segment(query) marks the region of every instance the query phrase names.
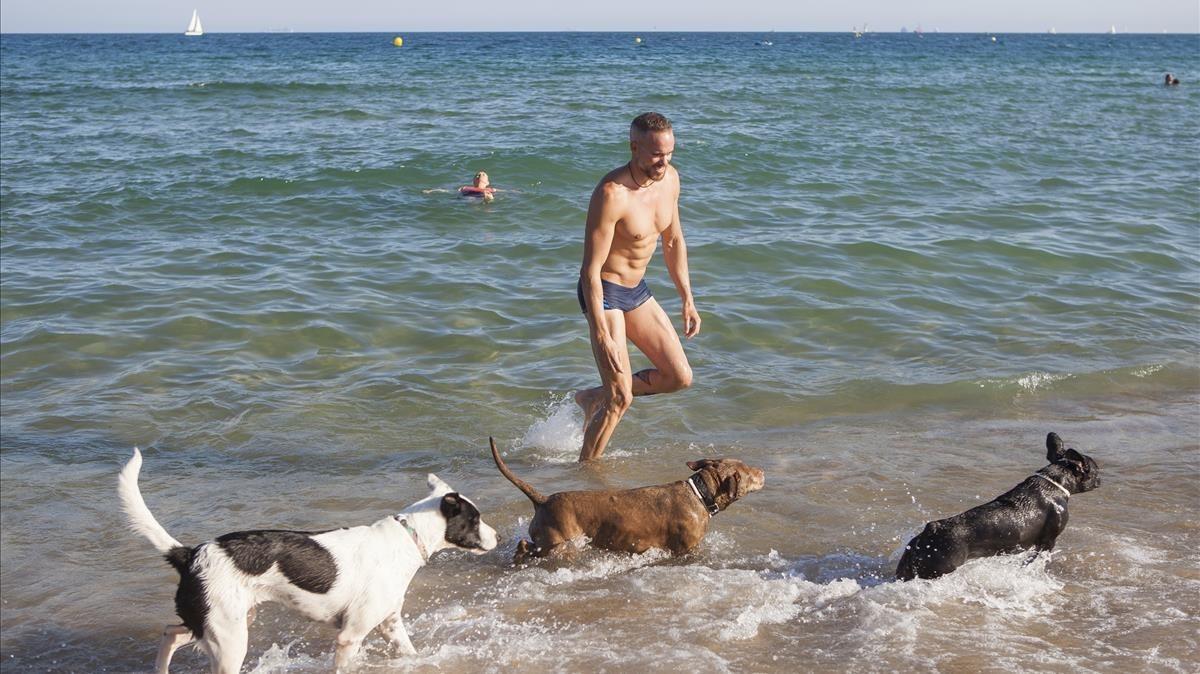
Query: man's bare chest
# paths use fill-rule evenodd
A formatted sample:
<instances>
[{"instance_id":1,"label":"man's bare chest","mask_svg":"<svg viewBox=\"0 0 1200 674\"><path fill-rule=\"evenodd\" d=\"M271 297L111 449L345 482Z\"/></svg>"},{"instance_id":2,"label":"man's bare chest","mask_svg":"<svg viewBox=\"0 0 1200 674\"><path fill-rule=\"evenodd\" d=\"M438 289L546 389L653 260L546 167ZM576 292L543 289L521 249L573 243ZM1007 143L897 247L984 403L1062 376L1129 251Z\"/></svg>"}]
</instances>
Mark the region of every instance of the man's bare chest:
<instances>
[{"instance_id":1,"label":"man's bare chest","mask_svg":"<svg viewBox=\"0 0 1200 674\"><path fill-rule=\"evenodd\" d=\"M656 241L659 235L671 225L671 210L668 203L634 203L617 225L617 235L632 245L645 245Z\"/></svg>"}]
</instances>

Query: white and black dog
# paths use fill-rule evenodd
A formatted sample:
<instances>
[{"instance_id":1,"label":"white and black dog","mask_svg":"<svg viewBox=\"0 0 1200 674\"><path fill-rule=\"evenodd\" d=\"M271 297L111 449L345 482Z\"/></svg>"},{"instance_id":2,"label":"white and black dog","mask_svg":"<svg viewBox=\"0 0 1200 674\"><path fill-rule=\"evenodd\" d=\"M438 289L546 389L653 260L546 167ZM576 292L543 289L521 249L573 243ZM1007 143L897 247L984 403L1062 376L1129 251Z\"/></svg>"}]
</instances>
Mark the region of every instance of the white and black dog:
<instances>
[{"instance_id":1,"label":"white and black dog","mask_svg":"<svg viewBox=\"0 0 1200 674\"><path fill-rule=\"evenodd\" d=\"M497 533L481 520L478 509L434 474L427 476L431 494L400 512L367 525L316 533L276 530L259 530L230 533L194 547L183 546L157 522L145 504L137 484L142 458L138 449L119 474L118 495L133 530L149 539L181 576L174 603L182 624L165 627L156 662L157 673L166 674L174 650L194 640L208 654L212 673L237 674L246 655L249 625L256 605L269 600L287 604L311 619L337 626L335 666L343 670L359 650L365 636L381 623L389 641L406 654L416 653L404 627L401 612L407 588L415 573L439 550L458 547L480 555L498 545Z\"/></svg>"}]
</instances>

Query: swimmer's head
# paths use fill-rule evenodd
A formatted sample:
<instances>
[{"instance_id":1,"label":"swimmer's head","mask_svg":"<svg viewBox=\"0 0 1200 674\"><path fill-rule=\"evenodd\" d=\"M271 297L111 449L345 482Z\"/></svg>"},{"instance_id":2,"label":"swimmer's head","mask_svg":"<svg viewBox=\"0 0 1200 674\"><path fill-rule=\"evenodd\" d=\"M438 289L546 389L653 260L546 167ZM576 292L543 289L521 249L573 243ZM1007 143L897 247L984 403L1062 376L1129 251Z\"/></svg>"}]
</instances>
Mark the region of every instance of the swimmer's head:
<instances>
[{"instance_id":1,"label":"swimmer's head","mask_svg":"<svg viewBox=\"0 0 1200 674\"><path fill-rule=\"evenodd\" d=\"M631 156L631 164L637 171L637 179L641 180L643 176L655 181L661 180L666 176L667 168L672 159L675 144L672 125L666 117L658 113L648 112L636 117L631 124L629 133Z\"/></svg>"},{"instance_id":2,"label":"swimmer's head","mask_svg":"<svg viewBox=\"0 0 1200 674\"><path fill-rule=\"evenodd\" d=\"M488 187L490 182L487 173L483 171L480 171L475 174L473 181L474 187L482 189Z\"/></svg>"}]
</instances>

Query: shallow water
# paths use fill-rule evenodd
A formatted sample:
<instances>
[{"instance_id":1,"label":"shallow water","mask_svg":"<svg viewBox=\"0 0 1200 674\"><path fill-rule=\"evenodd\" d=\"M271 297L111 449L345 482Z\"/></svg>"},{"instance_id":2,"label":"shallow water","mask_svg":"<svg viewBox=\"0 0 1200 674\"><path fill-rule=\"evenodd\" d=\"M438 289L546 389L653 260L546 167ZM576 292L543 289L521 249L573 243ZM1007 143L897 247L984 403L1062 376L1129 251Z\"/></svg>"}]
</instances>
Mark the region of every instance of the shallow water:
<instances>
[{"instance_id":1,"label":"shallow water","mask_svg":"<svg viewBox=\"0 0 1200 674\"><path fill-rule=\"evenodd\" d=\"M141 488L159 521L186 543L250 527L320 528L371 521L422 497L424 473L436 472L474 499L507 541L486 556L440 555L413 583L406 608L418 659L400 659L373 638L363 663L367 671L592 670L801 671L882 670L1193 671L1197 668L1200 429L1200 37L910 35L774 34L770 48L749 34L650 34L640 48L623 34L412 34L398 51L381 35L23 36L0 35L1 432L0 437L0 650L6 671L127 671L147 668L171 609L174 575L147 544L126 532L113 498L114 475L135 444L146 450ZM587 194L602 173L624 161L623 125L648 107L675 120L692 277L705 330L686 346L697 377L690 391L637 401L599 468L578 468L579 416L568 395L596 378L574 292ZM543 490L659 483L687 477L686 460L733 455L766 469L768 486L716 518L701 549L681 559L585 552L577 565L507 566L532 508L491 466L485 438L496 435L513 469ZM1071 521L1051 558L980 560L937 582L890 583L901 545L926 522L992 499L1044 464L1044 435L1052 430L1101 464L1103 487L1071 499ZM333 631L264 606L253 631L247 670L305 672L329 669ZM450 192L481 168L504 190L492 204L457 199ZM647 279L672 317L679 309L660 257ZM200 654L182 652L179 671L202 669ZM1158 85L1165 69L1185 81L1178 89Z\"/></svg>"}]
</instances>

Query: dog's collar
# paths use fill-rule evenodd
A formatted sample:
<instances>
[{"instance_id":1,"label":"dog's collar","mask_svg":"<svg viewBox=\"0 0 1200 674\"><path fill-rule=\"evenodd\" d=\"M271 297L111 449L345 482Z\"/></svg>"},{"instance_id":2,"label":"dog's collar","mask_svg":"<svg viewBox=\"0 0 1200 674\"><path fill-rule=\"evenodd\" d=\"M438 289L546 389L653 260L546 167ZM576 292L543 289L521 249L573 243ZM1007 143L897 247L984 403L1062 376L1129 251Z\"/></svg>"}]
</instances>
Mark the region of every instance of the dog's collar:
<instances>
[{"instance_id":1,"label":"dog's collar","mask_svg":"<svg viewBox=\"0 0 1200 674\"><path fill-rule=\"evenodd\" d=\"M708 512L710 518L720 511L709 489L706 484L700 477L700 473L697 473L688 478L687 483Z\"/></svg>"},{"instance_id":2,"label":"dog's collar","mask_svg":"<svg viewBox=\"0 0 1200 674\"><path fill-rule=\"evenodd\" d=\"M408 533L413 540L424 563L428 562L429 556L425 547L416 532L408 522L408 521L399 515L395 515L394 517Z\"/></svg>"},{"instance_id":3,"label":"dog's collar","mask_svg":"<svg viewBox=\"0 0 1200 674\"><path fill-rule=\"evenodd\" d=\"M1065 495L1069 498L1072 493L1062 485L1044 474L1040 473L1035 473L1034 476L1042 478L1059 489L1063 491Z\"/></svg>"}]
</instances>

